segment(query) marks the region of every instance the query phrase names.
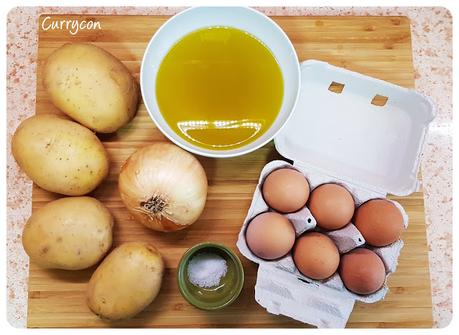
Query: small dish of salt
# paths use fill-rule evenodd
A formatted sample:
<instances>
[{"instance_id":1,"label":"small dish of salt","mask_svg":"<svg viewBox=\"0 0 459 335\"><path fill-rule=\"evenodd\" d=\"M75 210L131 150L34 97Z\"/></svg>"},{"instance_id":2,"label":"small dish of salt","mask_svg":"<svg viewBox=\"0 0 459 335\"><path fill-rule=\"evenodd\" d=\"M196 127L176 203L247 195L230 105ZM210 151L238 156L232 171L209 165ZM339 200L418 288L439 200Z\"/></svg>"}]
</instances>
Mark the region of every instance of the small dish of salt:
<instances>
[{"instance_id":1,"label":"small dish of salt","mask_svg":"<svg viewBox=\"0 0 459 335\"><path fill-rule=\"evenodd\" d=\"M192 257L188 265L188 278L191 283L202 288L207 288L218 287L220 284L221 278L225 276L228 268L225 259L220 256L216 254L210 253L199 253Z\"/></svg>"},{"instance_id":2,"label":"small dish of salt","mask_svg":"<svg viewBox=\"0 0 459 335\"><path fill-rule=\"evenodd\" d=\"M242 265L236 254L230 249L223 245L212 243L201 243L186 251L179 264L177 275L177 279L180 291L184 298L191 304L199 308L207 310L213 310L222 308L232 303L239 295L242 289L244 280L244 273Z\"/></svg>"}]
</instances>

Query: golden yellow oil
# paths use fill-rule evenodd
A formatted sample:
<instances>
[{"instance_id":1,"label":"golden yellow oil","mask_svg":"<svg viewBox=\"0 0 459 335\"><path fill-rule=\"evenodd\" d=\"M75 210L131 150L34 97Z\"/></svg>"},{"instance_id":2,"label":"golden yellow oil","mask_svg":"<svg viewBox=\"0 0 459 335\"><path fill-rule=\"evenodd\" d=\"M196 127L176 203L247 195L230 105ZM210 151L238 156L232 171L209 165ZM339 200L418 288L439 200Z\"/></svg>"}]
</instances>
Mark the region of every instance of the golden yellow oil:
<instances>
[{"instance_id":1,"label":"golden yellow oil","mask_svg":"<svg viewBox=\"0 0 459 335\"><path fill-rule=\"evenodd\" d=\"M265 133L275 120L281 107L283 96L283 78L279 65L270 50L260 41L246 32L231 27L209 27L192 32L182 38L171 48L161 63L156 80L156 92L159 109L169 126L181 137L191 143L204 148L216 150L227 150L240 147L255 140Z\"/></svg>"}]
</instances>

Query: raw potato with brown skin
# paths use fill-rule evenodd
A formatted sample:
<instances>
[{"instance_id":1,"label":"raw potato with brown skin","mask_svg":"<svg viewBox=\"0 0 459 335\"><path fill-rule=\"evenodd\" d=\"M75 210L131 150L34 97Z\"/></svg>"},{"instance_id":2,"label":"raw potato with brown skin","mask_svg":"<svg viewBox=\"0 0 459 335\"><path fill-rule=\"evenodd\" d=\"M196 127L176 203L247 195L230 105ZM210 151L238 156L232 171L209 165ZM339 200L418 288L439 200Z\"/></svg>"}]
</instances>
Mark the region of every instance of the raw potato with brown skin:
<instances>
[{"instance_id":1,"label":"raw potato with brown skin","mask_svg":"<svg viewBox=\"0 0 459 335\"><path fill-rule=\"evenodd\" d=\"M50 202L32 214L24 228L22 238L24 248L33 263L45 268L72 270L78 270L87 268L99 262L112 246L112 236L113 218L105 206L95 198L87 197L67 197Z\"/></svg>"},{"instance_id":2,"label":"raw potato with brown skin","mask_svg":"<svg viewBox=\"0 0 459 335\"><path fill-rule=\"evenodd\" d=\"M94 190L103 180L107 176L109 169L109 163L107 154L101 142L93 132L77 123L55 115L36 115L23 121L16 131L12 139L12 153L18 164L31 180L45 190L70 196L77 196L86 194Z\"/></svg>"},{"instance_id":3,"label":"raw potato with brown skin","mask_svg":"<svg viewBox=\"0 0 459 335\"><path fill-rule=\"evenodd\" d=\"M91 310L102 318L110 320L118 320L132 317L140 312L144 309L155 299L159 292L161 285L164 269L164 264L161 256L158 250L150 244L142 242L131 242L125 243L118 247L109 254L99 266L93 274L89 282L87 292L87 304Z\"/></svg>"},{"instance_id":4,"label":"raw potato with brown skin","mask_svg":"<svg viewBox=\"0 0 459 335\"><path fill-rule=\"evenodd\" d=\"M138 108L139 96L138 84L125 66L113 55L95 45L82 43L67 43L60 47L49 56L44 67L44 85L53 104L73 119L87 127L101 133L109 133L114 132L127 123L133 118Z\"/></svg>"}]
</instances>

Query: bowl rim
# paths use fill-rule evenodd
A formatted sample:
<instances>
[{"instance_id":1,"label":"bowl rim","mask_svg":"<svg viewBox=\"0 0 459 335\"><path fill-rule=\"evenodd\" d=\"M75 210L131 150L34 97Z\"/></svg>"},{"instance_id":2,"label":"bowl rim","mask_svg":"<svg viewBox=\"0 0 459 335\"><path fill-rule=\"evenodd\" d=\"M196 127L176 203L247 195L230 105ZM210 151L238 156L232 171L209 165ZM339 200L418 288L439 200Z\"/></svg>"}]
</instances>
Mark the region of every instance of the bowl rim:
<instances>
[{"instance_id":1,"label":"bowl rim","mask_svg":"<svg viewBox=\"0 0 459 335\"><path fill-rule=\"evenodd\" d=\"M196 307L203 310L217 310L225 307L231 304L239 297L245 282L245 275L243 266L238 256L229 248L221 244L210 242L203 242L195 245L187 250L182 256L178 264L176 279L181 294L187 302ZM183 276L186 276L185 265L189 259L199 251L206 248L215 248L227 253L235 265L237 270L240 274L240 278L234 294L226 301L222 304L214 306L208 307L199 304L199 300L193 298L189 292L185 288Z\"/></svg>"},{"instance_id":2,"label":"bowl rim","mask_svg":"<svg viewBox=\"0 0 459 335\"><path fill-rule=\"evenodd\" d=\"M274 139L289 121L294 113L298 102L301 90L301 69L298 55L290 39L283 29L272 19L265 14L255 9L248 6L193 6L183 10L166 20L154 33L148 43L145 49L141 64L139 75L140 79L140 89L143 102L148 114L153 121L155 125L167 139L174 143L174 144L187 151L200 156L214 158L228 158L240 156L250 153L262 147ZM176 139L163 128L155 118L148 105L144 92L144 84L143 76L147 55L147 50L148 52L157 35L169 24L174 21L179 17L191 11L203 8L217 8L221 9L228 8L239 8L247 10L262 17L274 26L278 30L285 40L291 52L295 55L297 60L296 71L298 74L297 86L298 88L290 111L285 120L272 135L252 148L243 147L227 150L216 150L201 148L185 141L183 143ZM248 145L254 142L249 142Z\"/></svg>"}]
</instances>

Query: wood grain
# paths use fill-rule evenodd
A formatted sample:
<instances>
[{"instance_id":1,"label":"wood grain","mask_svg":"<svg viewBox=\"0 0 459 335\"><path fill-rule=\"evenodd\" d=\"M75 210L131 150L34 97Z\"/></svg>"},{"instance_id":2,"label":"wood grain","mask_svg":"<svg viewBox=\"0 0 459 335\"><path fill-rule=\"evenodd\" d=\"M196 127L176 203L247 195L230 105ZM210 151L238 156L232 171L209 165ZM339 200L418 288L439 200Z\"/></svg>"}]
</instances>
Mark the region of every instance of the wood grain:
<instances>
[{"instance_id":1,"label":"wood grain","mask_svg":"<svg viewBox=\"0 0 459 335\"><path fill-rule=\"evenodd\" d=\"M111 169L107 180L92 194L107 205L115 217L115 246L125 241L150 241L159 247L165 258L167 269L160 295L154 303L133 319L114 323L104 322L91 313L85 303L85 287L93 269L75 272L41 270L34 264L30 264L28 311L28 327L303 327L307 326L286 317L269 314L254 301L254 289L257 265L240 256L246 272L246 282L237 302L221 311L205 312L192 307L180 295L175 281L176 267L181 256L192 245L205 241L223 243L237 252L235 244L240 227L248 209L261 167L271 160L280 158L271 143L252 153L239 158L219 159L199 158L206 170L209 180L209 191L207 205L200 220L187 230L170 234L155 233L135 222L123 206L117 191L117 176L121 165L132 152L148 143L165 140L164 136L155 128L144 108L141 104L137 115L131 123L114 134L100 136L110 155ZM301 60L318 59L407 87L414 86L409 20L404 17L272 17L289 35ZM410 218L410 226L403 236L406 245L400 257L398 271L389 278L390 292L384 301L373 304L357 303L349 321L348 327L432 327L431 296L422 192L403 198L396 198L405 208ZM107 50L123 61L137 78L144 50L153 33L168 18L156 16L52 16L56 19L81 18L101 21L102 31L80 31L75 37L62 30L39 31L36 114L60 113L51 103L42 85L42 72L44 60L54 49L69 41L91 42ZM58 196L34 186L33 195L33 211Z\"/></svg>"}]
</instances>

